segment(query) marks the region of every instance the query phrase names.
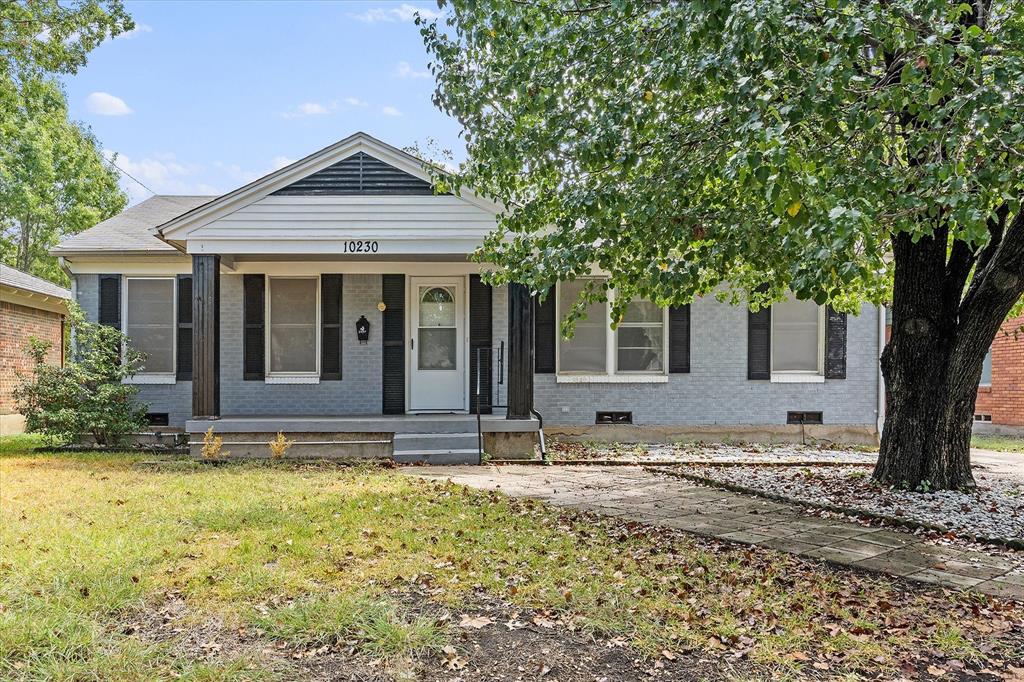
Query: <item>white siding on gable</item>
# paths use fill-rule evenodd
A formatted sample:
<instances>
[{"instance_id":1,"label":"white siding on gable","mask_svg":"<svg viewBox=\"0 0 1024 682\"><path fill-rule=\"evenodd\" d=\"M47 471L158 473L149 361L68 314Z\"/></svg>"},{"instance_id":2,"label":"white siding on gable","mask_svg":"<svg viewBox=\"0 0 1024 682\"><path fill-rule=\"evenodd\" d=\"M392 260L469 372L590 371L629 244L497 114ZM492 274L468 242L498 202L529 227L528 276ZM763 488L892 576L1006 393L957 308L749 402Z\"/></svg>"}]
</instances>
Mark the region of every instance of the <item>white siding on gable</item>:
<instances>
[{"instance_id":1,"label":"white siding on gable","mask_svg":"<svg viewBox=\"0 0 1024 682\"><path fill-rule=\"evenodd\" d=\"M489 212L455 196L267 196L226 216L193 231L188 240L229 240L262 241L306 239L313 240L366 239L422 239L435 240L476 238L481 240L496 227L495 217Z\"/></svg>"}]
</instances>

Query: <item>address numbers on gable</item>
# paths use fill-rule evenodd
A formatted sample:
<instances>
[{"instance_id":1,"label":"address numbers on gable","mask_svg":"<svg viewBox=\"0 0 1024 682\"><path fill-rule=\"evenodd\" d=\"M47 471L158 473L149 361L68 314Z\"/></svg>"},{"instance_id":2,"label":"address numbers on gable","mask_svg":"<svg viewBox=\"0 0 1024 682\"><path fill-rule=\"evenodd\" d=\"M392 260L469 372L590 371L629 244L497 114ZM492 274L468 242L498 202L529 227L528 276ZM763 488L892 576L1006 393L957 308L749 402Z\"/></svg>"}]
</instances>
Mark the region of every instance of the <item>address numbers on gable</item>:
<instances>
[{"instance_id":1,"label":"address numbers on gable","mask_svg":"<svg viewBox=\"0 0 1024 682\"><path fill-rule=\"evenodd\" d=\"M343 253L377 253L379 249L379 243L375 240L351 240L349 241L343 242Z\"/></svg>"}]
</instances>

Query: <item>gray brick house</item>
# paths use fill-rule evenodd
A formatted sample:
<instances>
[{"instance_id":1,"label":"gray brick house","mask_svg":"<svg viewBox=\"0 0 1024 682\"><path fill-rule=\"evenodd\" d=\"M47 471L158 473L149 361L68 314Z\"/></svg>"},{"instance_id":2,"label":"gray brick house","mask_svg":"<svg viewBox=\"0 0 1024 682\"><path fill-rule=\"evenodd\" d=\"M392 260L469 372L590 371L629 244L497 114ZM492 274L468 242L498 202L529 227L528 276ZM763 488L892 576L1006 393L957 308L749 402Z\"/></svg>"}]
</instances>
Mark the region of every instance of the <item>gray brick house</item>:
<instances>
[{"instance_id":1,"label":"gray brick house","mask_svg":"<svg viewBox=\"0 0 1024 682\"><path fill-rule=\"evenodd\" d=\"M519 285L492 288L480 276L487 268L468 258L495 225L502 207L467 190L457 195L435 193L421 161L368 135L359 133L223 196L155 196L61 243L54 251L73 275L73 294L91 319L120 327L147 357L145 368L134 377L155 427L186 430L196 447L211 426L235 453L264 455L266 436L282 430L301 442L294 454L383 454L432 460L474 459L480 437L486 450L505 455L531 453L541 419L546 430L592 439L659 440L688 438L789 439L807 436L861 442L875 440L880 416L878 359L885 317L868 305L853 317L795 299L755 313L707 297L682 308L662 309L646 301L632 302L618 329L611 329L606 305L593 305L571 339L559 339L558 324L583 282L565 282L541 298Z\"/></svg>"}]
</instances>

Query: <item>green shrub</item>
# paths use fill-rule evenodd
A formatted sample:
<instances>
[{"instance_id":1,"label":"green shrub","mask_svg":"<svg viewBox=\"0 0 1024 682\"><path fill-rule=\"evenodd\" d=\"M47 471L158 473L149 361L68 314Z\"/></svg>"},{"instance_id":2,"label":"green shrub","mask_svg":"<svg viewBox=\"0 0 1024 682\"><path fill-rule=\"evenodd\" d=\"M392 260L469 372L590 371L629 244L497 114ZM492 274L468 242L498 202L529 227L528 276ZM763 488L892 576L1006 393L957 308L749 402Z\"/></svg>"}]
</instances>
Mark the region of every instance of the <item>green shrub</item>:
<instances>
[{"instance_id":1,"label":"green shrub","mask_svg":"<svg viewBox=\"0 0 1024 682\"><path fill-rule=\"evenodd\" d=\"M25 352L35 361L31 374L19 376L20 382L14 392L14 397L29 432L42 434L51 442L61 444L74 441L80 434L91 434L98 445L116 445L122 443L126 435L139 431L145 424L146 405L135 402L138 388L122 381L132 376L142 363L144 356L126 345L127 337L117 329L84 321L77 308L70 316L75 340L72 357L63 367L49 365L44 361L52 344L31 337Z\"/></svg>"}]
</instances>

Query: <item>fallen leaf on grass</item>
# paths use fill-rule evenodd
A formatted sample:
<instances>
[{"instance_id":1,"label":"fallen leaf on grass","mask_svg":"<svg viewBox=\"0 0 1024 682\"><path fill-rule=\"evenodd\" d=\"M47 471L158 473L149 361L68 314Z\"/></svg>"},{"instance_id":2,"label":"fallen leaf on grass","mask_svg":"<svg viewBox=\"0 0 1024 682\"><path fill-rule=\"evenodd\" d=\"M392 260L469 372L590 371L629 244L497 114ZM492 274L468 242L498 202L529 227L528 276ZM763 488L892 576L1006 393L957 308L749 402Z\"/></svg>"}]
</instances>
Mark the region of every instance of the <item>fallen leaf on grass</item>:
<instances>
[{"instance_id":1,"label":"fallen leaf on grass","mask_svg":"<svg viewBox=\"0 0 1024 682\"><path fill-rule=\"evenodd\" d=\"M489 625L493 622L490 618L481 615L473 617L463 614L459 626L465 628L480 629Z\"/></svg>"},{"instance_id":2,"label":"fallen leaf on grass","mask_svg":"<svg viewBox=\"0 0 1024 682\"><path fill-rule=\"evenodd\" d=\"M541 616L536 616L531 620L537 626L549 629L553 628L557 625L556 621L545 618Z\"/></svg>"}]
</instances>

